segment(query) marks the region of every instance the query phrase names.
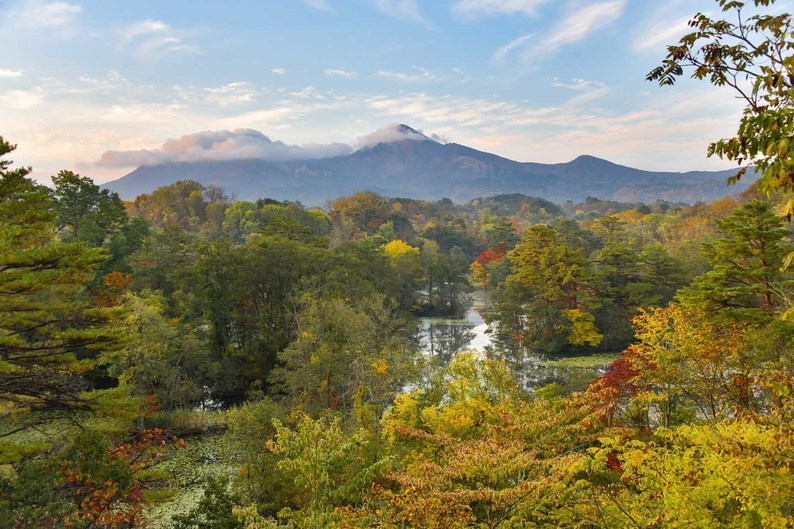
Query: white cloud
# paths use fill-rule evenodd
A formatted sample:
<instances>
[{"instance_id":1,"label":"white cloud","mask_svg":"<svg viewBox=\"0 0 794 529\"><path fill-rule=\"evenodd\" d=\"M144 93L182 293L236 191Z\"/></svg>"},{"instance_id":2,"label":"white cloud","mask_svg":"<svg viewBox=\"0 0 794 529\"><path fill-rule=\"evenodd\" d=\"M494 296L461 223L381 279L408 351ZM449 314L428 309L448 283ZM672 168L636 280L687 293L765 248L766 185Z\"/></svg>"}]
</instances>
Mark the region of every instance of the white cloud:
<instances>
[{"instance_id":1,"label":"white cloud","mask_svg":"<svg viewBox=\"0 0 794 529\"><path fill-rule=\"evenodd\" d=\"M575 78L568 82L567 83L562 81L557 78L554 78L553 86L560 88L565 88L576 91L586 91L595 88L601 89L605 86L603 82Z\"/></svg>"},{"instance_id":2,"label":"white cloud","mask_svg":"<svg viewBox=\"0 0 794 529\"><path fill-rule=\"evenodd\" d=\"M375 0L376 7L382 12L393 17L416 22L427 23L419 8L416 0Z\"/></svg>"},{"instance_id":3,"label":"white cloud","mask_svg":"<svg viewBox=\"0 0 794 529\"><path fill-rule=\"evenodd\" d=\"M19 78L23 75L23 71L7 69L0 68L0 79L14 79Z\"/></svg>"},{"instance_id":4,"label":"white cloud","mask_svg":"<svg viewBox=\"0 0 794 529\"><path fill-rule=\"evenodd\" d=\"M166 141L159 149L147 149L127 151L108 151L102 154L96 165L107 167L127 167L143 165L153 165L170 162L186 162L255 159L274 161L301 160L331 157L350 153L352 149L348 145L339 143L323 144L289 145L280 141L273 141L262 133L252 129L237 129L233 131L205 131L187 135Z\"/></svg>"},{"instance_id":5,"label":"white cloud","mask_svg":"<svg viewBox=\"0 0 794 529\"><path fill-rule=\"evenodd\" d=\"M532 16L536 15L539 7L549 2L549 0L458 0L452 10L457 14L469 18L480 16L489 16L509 14L522 14Z\"/></svg>"},{"instance_id":6,"label":"white cloud","mask_svg":"<svg viewBox=\"0 0 794 529\"><path fill-rule=\"evenodd\" d=\"M666 46L676 43L684 35L692 32L692 28L689 27L688 23L691 17L687 16L674 20L667 20L655 21L645 25L636 36L633 44L635 51L654 52L661 54L666 50Z\"/></svg>"},{"instance_id":7,"label":"white cloud","mask_svg":"<svg viewBox=\"0 0 794 529\"><path fill-rule=\"evenodd\" d=\"M132 24L123 30L123 39L129 41L144 36L155 34L161 34L170 32L171 29L169 25L159 20L144 20Z\"/></svg>"},{"instance_id":8,"label":"white cloud","mask_svg":"<svg viewBox=\"0 0 794 529\"><path fill-rule=\"evenodd\" d=\"M259 92L250 83L243 81L238 81L225 84L219 87L200 88L193 86L186 86L176 85L172 88L176 96L190 104L205 102L216 104L222 107L245 104L253 102Z\"/></svg>"},{"instance_id":9,"label":"white cloud","mask_svg":"<svg viewBox=\"0 0 794 529\"><path fill-rule=\"evenodd\" d=\"M563 88L574 91L578 94L567 101L567 106L571 108L589 103L606 95L609 89L603 82L581 79L574 79L568 83L563 82L555 78L553 85L558 88Z\"/></svg>"},{"instance_id":10,"label":"white cloud","mask_svg":"<svg viewBox=\"0 0 794 529\"><path fill-rule=\"evenodd\" d=\"M26 3L23 16L21 23L27 27L40 28L53 28L66 26L70 24L82 10L81 6L63 1L49 2L44 2L33 0Z\"/></svg>"},{"instance_id":11,"label":"white cloud","mask_svg":"<svg viewBox=\"0 0 794 529\"><path fill-rule=\"evenodd\" d=\"M306 4L316 9L324 11L330 11L332 10L327 0L303 0Z\"/></svg>"},{"instance_id":12,"label":"white cloud","mask_svg":"<svg viewBox=\"0 0 794 529\"><path fill-rule=\"evenodd\" d=\"M185 42L184 37L185 31L177 30L161 20L148 19L131 24L122 30L122 42L132 49L132 53L141 58L155 60L170 54L196 53L201 50L197 45Z\"/></svg>"},{"instance_id":13,"label":"white cloud","mask_svg":"<svg viewBox=\"0 0 794 529\"><path fill-rule=\"evenodd\" d=\"M410 82L430 81L438 79L439 77L427 69L422 67L413 67L411 72L400 72L394 71L380 70L375 74L379 77L398 81L412 83Z\"/></svg>"},{"instance_id":14,"label":"white cloud","mask_svg":"<svg viewBox=\"0 0 794 529\"><path fill-rule=\"evenodd\" d=\"M582 40L592 33L609 25L620 17L625 6L626 0L610 0L590 4L571 12L555 27L549 33L534 50L535 53L550 54L565 45Z\"/></svg>"},{"instance_id":15,"label":"white cloud","mask_svg":"<svg viewBox=\"0 0 794 529\"><path fill-rule=\"evenodd\" d=\"M385 123L398 122L433 131L462 144L523 161L558 162L588 153L646 169L679 170L727 167L725 161L705 159L705 147L710 140L733 135L742 108L732 94L706 87L699 91L652 93L608 111L599 101L610 90L599 81L575 79L553 80L560 102L543 106L524 100L466 97L451 93L357 92L344 94L330 90L308 89L293 92L260 88L241 81L210 87L158 87L134 84L112 71L104 76L49 80L39 88L0 92L0 107L5 137L20 145L15 158L21 165L33 165L37 179L74 165L81 160L96 160L109 149L122 154L107 156L104 165L88 165L76 168L101 182L122 175L129 168L110 164L197 157L211 159L247 154L279 156L294 156L296 146L321 155L345 153L343 146L320 149L313 144L326 145L338 139L352 145L364 130L373 130ZM285 148L254 139L236 138L216 141L211 148L188 148L166 155L161 144L163 138L178 138L186 130L234 130L241 127L262 130L282 138Z\"/></svg>"},{"instance_id":16,"label":"white cloud","mask_svg":"<svg viewBox=\"0 0 794 529\"><path fill-rule=\"evenodd\" d=\"M426 136L420 132L405 125L397 124L393 124L364 136L360 137L357 142L357 146L362 149L369 148L381 143L392 143L402 141L433 141L430 137Z\"/></svg>"},{"instance_id":17,"label":"white cloud","mask_svg":"<svg viewBox=\"0 0 794 529\"><path fill-rule=\"evenodd\" d=\"M284 68L273 68L272 70L271 68L271 73L278 75L285 75L286 73L286 69Z\"/></svg>"},{"instance_id":18,"label":"white cloud","mask_svg":"<svg viewBox=\"0 0 794 529\"><path fill-rule=\"evenodd\" d=\"M38 90L12 90L0 94L0 108L5 108L15 110L28 110L39 106L43 104L44 100L43 94Z\"/></svg>"},{"instance_id":19,"label":"white cloud","mask_svg":"<svg viewBox=\"0 0 794 529\"><path fill-rule=\"evenodd\" d=\"M528 34L517 38L505 45L499 48L495 51L493 56L495 60L500 61L504 60L507 55L514 50L523 46L535 35L533 34Z\"/></svg>"},{"instance_id":20,"label":"white cloud","mask_svg":"<svg viewBox=\"0 0 794 529\"><path fill-rule=\"evenodd\" d=\"M353 71L348 71L340 69L325 69L324 71L325 75L330 77L353 78L357 78L358 76L357 72Z\"/></svg>"}]
</instances>

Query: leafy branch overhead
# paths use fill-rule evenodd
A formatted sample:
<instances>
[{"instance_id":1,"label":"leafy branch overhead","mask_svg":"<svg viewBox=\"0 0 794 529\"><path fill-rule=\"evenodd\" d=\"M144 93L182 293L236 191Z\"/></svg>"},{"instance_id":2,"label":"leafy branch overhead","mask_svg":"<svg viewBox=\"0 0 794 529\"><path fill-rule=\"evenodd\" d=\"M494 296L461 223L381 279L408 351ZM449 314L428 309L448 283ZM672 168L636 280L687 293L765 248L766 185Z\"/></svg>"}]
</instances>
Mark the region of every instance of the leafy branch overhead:
<instances>
[{"instance_id":1,"label":"leafy branch overhead","mask_svg":"<svg viewBox=\"0 0 794 529\"><path fill-rule=\"evenodd\" d=\"M748 8L745 2L718 0L722 11L731 15L731 20L716 19L700 12L688 23L694 31L682 37L678 44L667 47L667 56L660 65L647 74L646 80L656 81L662 86L673 85L686 69L693 69L691 76L699 80L707 80L715 86L729 86L746 104L735 138L720 139L709 145L708 155L735 161L740 165L745 164L736 175L729 180L729 184L737 182L752 164L760 174L759 188L768 193L779 190L786 192L794 191L794 55L794 37L790 13L745 15ZM794 199L790 199L785 207L784 213L790 220L794 215ZM754 8L769 7L776 0L753 0Z\"/></svg>"}]
</instances>

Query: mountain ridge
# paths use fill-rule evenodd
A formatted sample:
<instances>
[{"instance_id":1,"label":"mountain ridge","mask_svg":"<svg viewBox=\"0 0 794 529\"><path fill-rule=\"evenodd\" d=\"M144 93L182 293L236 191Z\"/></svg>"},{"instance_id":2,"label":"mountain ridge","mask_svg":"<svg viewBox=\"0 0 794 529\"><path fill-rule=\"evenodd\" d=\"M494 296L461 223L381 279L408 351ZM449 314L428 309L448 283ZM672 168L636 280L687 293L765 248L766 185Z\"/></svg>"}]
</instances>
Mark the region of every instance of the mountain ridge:
<instances>
[{"instance_id":1,"label":"mountain ridge","mask_svg":"<svg viewBox=\"0 0 794 529\"><path fill-rule=\"evenodd\" d=\"M431 200L446 198L461 202L477 197L508 193L523 193L562 203L569 200L580 201L590 196L608 200L647 202L660 199L678 203L711 200L743 190L755 179L750 175L728 190L724 184L737 170L673 172L655 172L625 166L590 155L581 155L567 162L551 164L517 161L456 143L442 143L402 123L391 130L389 140L362 147L349 154L320 158L275 161L257 158L201 161L173 161L141 166L126 175L103 185L127 200L180 180L192 179L206 185L215 185L240 199L250 200L266 197L282 200L298 200L308 205L323 205L329 200L360 191L374 191L385 195Z\"/></svg>"}]
</instances>

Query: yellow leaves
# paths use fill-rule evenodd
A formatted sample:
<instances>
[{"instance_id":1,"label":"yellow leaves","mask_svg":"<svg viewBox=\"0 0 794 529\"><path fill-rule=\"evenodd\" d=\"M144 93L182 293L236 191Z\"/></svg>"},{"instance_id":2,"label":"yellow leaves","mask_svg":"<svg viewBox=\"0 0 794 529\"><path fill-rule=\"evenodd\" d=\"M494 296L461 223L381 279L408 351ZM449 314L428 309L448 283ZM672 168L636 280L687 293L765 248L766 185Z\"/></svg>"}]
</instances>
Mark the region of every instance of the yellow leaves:
<instances>
[{"instance_id":1,"label":"yellow leaves","mask_svg":"<svg viewBox=\"0 0 794 529\"><path fill-rule=\"evenodd\" d=\"M389 476L399 487L395 489L381 491L381 499L387 503L378 513L377 519L414 527L443 528L490 527L489 521L501 520L499 527L529 527L541 520L546 520L552 525L547 506L553 503L564 489L560 484L562 475L568 467L579 461L578 455L557 460L544 459L521 439L499 439L487 435L472 439L460 440L446 438L442 457L437 461L431 457L418 460Z\"/></svg>"},{"instance_id":2,"label":"yellow leaves","mask_svg":"<svg viewBox=\"0 0 794 529\"><path fill-rule=\"evenodd\" d=\"M595 316L580 309L563 310L563 315L568 319L571 325L571 329L568 336L568 342L573 345L589 345L594 347L600 344L603 339L603 335L597 330Z\"/></svg>"},{"instance_id":3,"label":"yellow leaves","mask_svg":"<svg viewBox=\"0 0 794 529\"><path fill-rule=\"evenodd\" d=\"M578 507L584 515L598 513L599 518L613 520L612 526L630 525L676 527L787 527L791 499L794 495L794 477L788 468L794 437L788 425L773 426L739 419L709 424L695 424L657 430L656 441L624 440L615 437L601 438L599 447L590 449L589 468L579 461L574 468L585 470L590 474L589 496L596 504L582 503Z\"/></svg>"},{"instance_id":4,"label":"yellow leaves","mask_svg":"<svg viewBox=\"0 0 794 529\"><path fill-rule=\"evenodd\" d=\"M418 258L420 255L419 249L409 245L404 241L398 239L390 242L385 245L383 251L388 256L391 261L396 261L404 256L410 256L414 255Z\"/></svg>"},{"instance_id":5,"label":"yellow leaves","mask_svg":"<svg viewBox=\"0 0 794 529\"><path fill-rule=\"evenodd\" d=\"M421 425L421 404L420 399L423 393L419 390L408 393L401 393L396 396L392 405L382 418L383 432L385 436L392 445L400 438L399 429L408 427L419 428Z\"/></svg>"},{"instance_id":6,"label":"yellow leaves","mask_svg":"<svg viewBox=\"0 0 794 529\"><path fill-rule=\"evenodd\" d=\"M389 365L387 359L381 358L370 363L370 367L372 368L375 373L381 376L386 376L389 371Z\"/></svg>"}]
</instances>

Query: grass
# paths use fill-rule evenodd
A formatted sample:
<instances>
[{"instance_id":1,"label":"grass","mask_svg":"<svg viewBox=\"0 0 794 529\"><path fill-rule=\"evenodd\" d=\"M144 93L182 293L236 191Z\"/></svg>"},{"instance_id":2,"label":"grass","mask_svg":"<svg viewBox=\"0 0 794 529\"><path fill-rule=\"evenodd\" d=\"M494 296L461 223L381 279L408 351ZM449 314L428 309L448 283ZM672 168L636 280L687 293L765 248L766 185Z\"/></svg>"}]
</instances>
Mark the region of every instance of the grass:
<instances>
[{"instance_id":1,"label":"grass","mask_svg":"<svg viewBox=\"0 0 794 529\"><path fill-rule=\"evenodd\" d=\"M589 369L605 367L615 361L621 356L617 353L596 353L598 354L567 357L560 358L552 360L547 360L541 363L544 367L555 368L570 368Z\"/></svg>"}]
</instances>

